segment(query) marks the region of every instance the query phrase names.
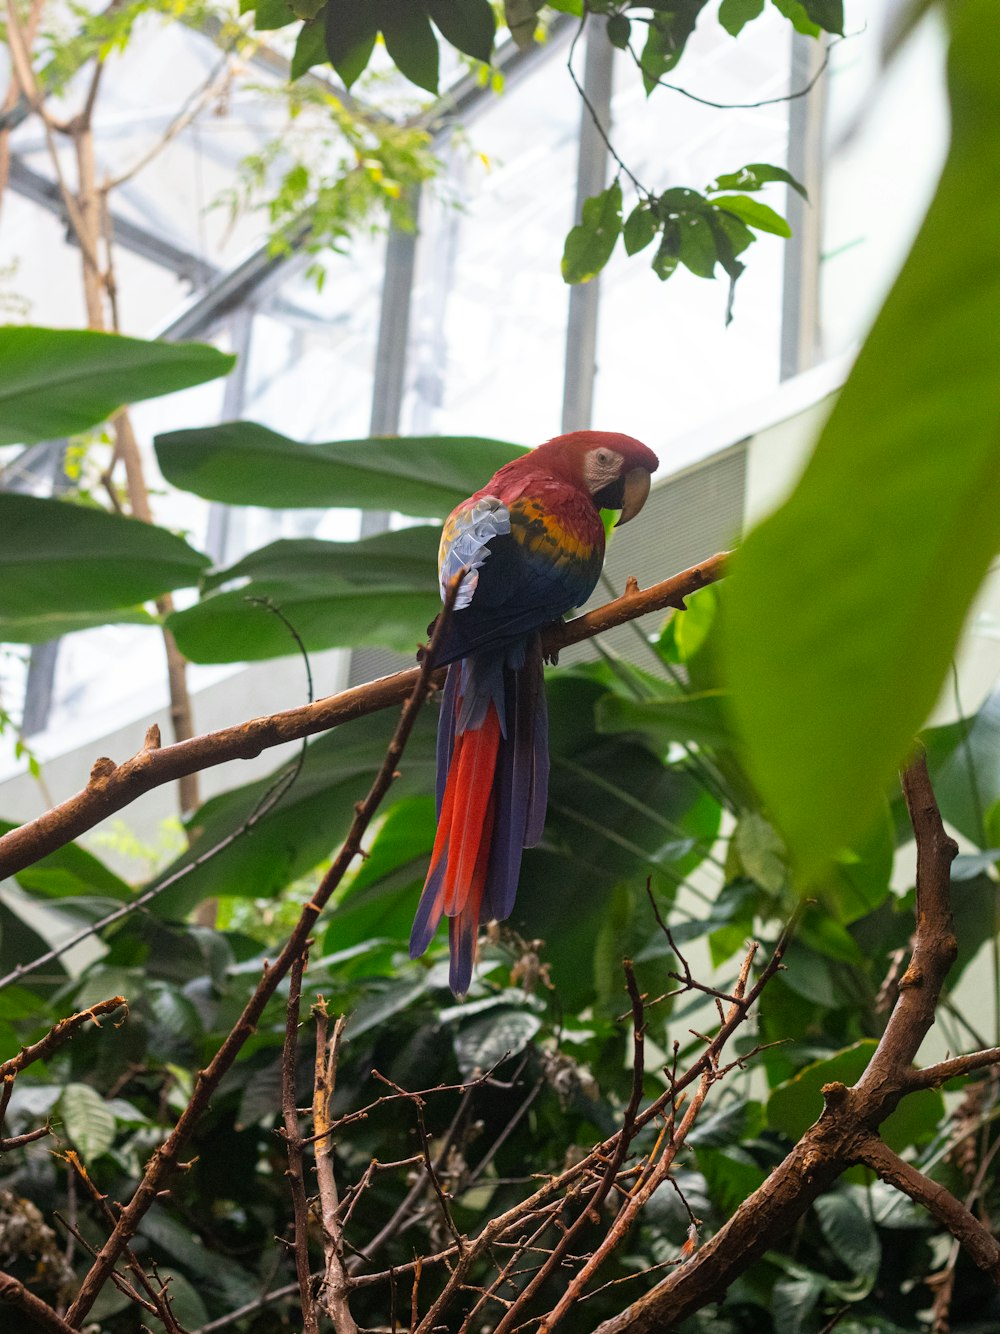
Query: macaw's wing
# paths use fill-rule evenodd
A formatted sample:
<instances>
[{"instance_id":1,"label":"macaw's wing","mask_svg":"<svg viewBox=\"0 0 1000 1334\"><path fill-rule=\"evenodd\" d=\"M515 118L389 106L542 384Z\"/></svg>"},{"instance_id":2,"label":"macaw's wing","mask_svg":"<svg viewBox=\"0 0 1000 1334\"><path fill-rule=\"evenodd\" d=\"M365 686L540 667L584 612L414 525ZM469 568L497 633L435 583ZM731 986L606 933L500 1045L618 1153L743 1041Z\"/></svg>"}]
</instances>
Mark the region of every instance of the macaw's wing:
<instances>
[{"instance_id":1,"label":"macaw's wing","mask_svg":"<svg viewBox=\"0 0 1000 1334\"><path fill-rule=\"evenodd\" d=\"M572 491L559 497L559 505L545 504L536 497L520 497L508 506L488 495L452 513L442 535L440 562L442 590L463 567L467 572L436 660L439 665L484 649L503 647L558 619L568 610L585 602L596 584L604 556L604 531L596 512L586 498Z\"/></svg>"}]
</instances>

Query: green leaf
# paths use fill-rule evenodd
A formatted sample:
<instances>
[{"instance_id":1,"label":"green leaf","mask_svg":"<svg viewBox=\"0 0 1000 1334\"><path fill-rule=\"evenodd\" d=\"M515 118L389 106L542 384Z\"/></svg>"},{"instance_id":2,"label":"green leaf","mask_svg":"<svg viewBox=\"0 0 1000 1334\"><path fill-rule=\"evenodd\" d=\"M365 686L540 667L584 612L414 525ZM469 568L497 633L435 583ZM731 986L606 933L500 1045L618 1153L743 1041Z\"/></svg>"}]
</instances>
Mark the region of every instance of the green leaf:
<instances>
[{"instance_id":1,"label":"green leaf","mask_svg":"<svg viewBox=\"0 0 1000 1334\"><path fill-rule=\"evenodd\" d=\"M767 205L746 195L721 195L711 200L712 206L736 216L754 228L788 238L792 235L791 228L785 219Z\"/></svg>"},{"instance_id":2,"label":"green leaf","mask_svg":"<svg viewBox=\"0 0 1000 1334\"><path fill-rule=\"evenodd\" d=\"M303 23L297 38L291 64L291 80L296 80L314 66L326 62L328 58L325 23L322 17L312 21Z\"/></svg>"},{"instance_id":3,"label":"green leaf","mask_svg":"<svg viewBox=\"0 0 1000 1334\"><path fill-rule=\"evenodd\" d=\"M78 631L109 624L133 624L150 626L157 624L157 620L141 607L129 608L116 608L101 612L65 612L18 616L0 616L0 643L43 643Z\"/></svg>"},{"instance_id":4,"label":"green leaf","mask_svg":"<svg viewBox=\"0 0 1000 1334\"><path fill-rule=\"evenodd\" d=\"M844 35L844 0L802 0L803 7L811 20L824 30L833 34Z\"/></svg>"},{"instance_id":5,"label":"green leaf","mask_svg":"<svg viewBox=\"0 0 1000 1334\"><path fill-rule=\"evenodd\" d=\"M453 1039L456 1059L463 1079L473 1078L484 1073L506 1057L518 1055L541 1028L541 1021L538 1016L526 1010L494 1010L488 1014L460 1027Z\"/></svg>"},{"instance_id":6,"label":"green leaf","mask_svg":"<svg viewBox=\"0 0 1000 1334\"><path fill-rule=\"evenodd\" d=\"M347 88L351 87L367 66L373 51L379 25L376 11L370 0L328 0L325 10L325 47L331 64ZM296 47L296 56L304 37L303 32ZM293 77L299 76L293 70Z\"/></svg>"},{"instance_id":7,"label":"green leaf","mask_svg":"<svg viewBox=\"0 0 1000 1334\"><path fill-rule=\"evenodd\" d=\"M623 237L626 253L631 256L641 251L652 241L659 228L659 221L649 201L643 200L633 209L624 225Z\"/></svg>"},{"instance_id":8,"label":"green leaf","mask_svg":"<svg viewBox=\"0 0 1000 1334\"><path fill-rule=\"evenodd\" d=\"M532 45L538 24L538 13L542 6L543 0L504 0L504 11L505 21L513 39L519 48L523 49Z\"/></svg>"},{"instance_id":9,"label":"green leaf","mask_svg":"<svg viewBox=\"0 0 1000 1334\"><path fill-rule=\"evenodd\" d=\"M89 1085L78 1083L69 1083L65 1088L58 1104L58 1111L61 1115L64 1133L74 1145L83 1160L89 1163L108 1151L114 1143L116 1126L114 1114L99 1093Z\"/></svg>"},{"instance_id":10,"label":"green leaf","mask_svg":"<svg viewBox=\"0 0 1000 1334\"><path fill-rule=\"evenodd\" d=\"M581 222L570 231L566 238L561 268L564 280L571 284L590 281L607 264L622 229L622 189L617 179L608 189L586 200L583 205Z\"/></svg>"},{"instance_id":11,"label":"green leaf","mask_svg":"<svg viewBox=\"0 0 1000 1334\"><path fill-rule=\"evenodd\" d=\"M852 1274L874 1281L881 1261L881 1247L877 1232L868 1216L850 1196L840 1191L818 1197L813 1206L817 1214L823 1234L836 1256Z\"/></svg>"},{"instance_id":12,"label":"green leaf","mask_svg":"<svg viewBox=\"0 0 1000 1334\"><path fill-rule=\"evenodd\" d=\"M774 1090L767 1103L767 1118L770 1126L796 1142L823 1110L822 1086L836 1081L851 1086L861 1077L877 1045L874 1039L864 1039L825 1059L809 1064L794 1077ZM943 1098L938 1090L919 1090L908 1095L882 1124L879 1133L888 1145L898 1151L915 1144L924 1143L931 1139L944 1112Z\"/></svg>"},{"instance_id":13,"label":"green leaf","mask_svg":"<svg viewBox=\"0 0 1000 1334\"><path fill-rule=\"evenodd\" d=\"M208 587L249 574L251 582L237 589L215 593L168 619L183 654L196 662L244 661L293 654L300 650L284 623L266 604L281 608L310 652L331 647L384 646L410 653L426 638L428 625L440 607L435 573L439 533L437 527L419 526L377 535L351 543L307 539L278 542L248 556L233 567L212 575Z\"/></svg>"},{"instance_id":14,"label":"green leaf","mask_svg":"<svg viewBox=\"0 0 1000 1334\"><path fill-rule=\"evenodd\" d=\"M953 144L928 218L834 409L800 484L787 503L753 532L732 562L723 648L748 769L807 880L821 872L835 851L867 825L940 690L971 601L1000 543L1000 269L982 262L1000 228L1000 194L982 193L982 181L1000 174L1000 31L985 0L974 0L950 12L954 30L951 69Z\"/></svg>"},{"instance_id":15,"label":"green leaf","mask_svg":"<svg viewBox=\"0 0 1000 1334\"><path fill-rule=\"evenodd\" d=\"M640 59L640 63L647 92L651 92L660 77L674 68L683 54L687 41L694 29L697 19L707 0L671 0L669 7L654 9L652 22L648 26L648 35Z\"/></svg>"},{"instance_id":16,"label":"green leaf","mask_svg":"<svg viewBox=\"0 0 1000 1334\"><path fill-rule=\"evenodd\" d=\"M989 828L983 828L985 811L1000 798L1000 690L988 697L975 715L944 726L926 730L921 737L927 753L928 765L934 788L944 818L977 847L989 846L991 839Z\"/></svg>"},{"instance_id":17,"label":"green leaf","mask_svg":"<svg viewBox=\"0 0 1000 1334\"><path fill-rule=\"evenodd\" d=\"M707 1181L711 1197L726 1214L734 1212L766 1179L767 1173L746 1150L737 1145L720 1148L696 1147L697 1164Z\"/></svg>"},{"instance_id":18,"label":"green leaf","mask_svg":"<svg viewBox=\"0 0 1000 1334\"><path fill-rule=\"evenodd\" d=\"M126 608L167 591L195 583L209 560L171 533L147 523L79 505L11 493L0 493L0 617L16 619L45 615Z\"/></svg>"},{"instance_id":19,"label":"green leaf","mask_svg":"<svg viewBox=\"0 0 1000 1334\"><path fill-rule=\"evenodd\" d=\"M329 916L329 925L324 943L324 952L347 948L375 938L394 939L401 944L408 940L415 907L426 872L436 826L434 799L428 794L397 801L390 809L361 867Z\"/></svg>"},{"instance_id":20,"label":"green leaf","mask_svg":"<svg viewBox=\"0 0 1000 1334\"><path fill-rule=\"evenodd\" d=\"M824 1291L825 1284L819 1275L804 1270L794 1275L780 1278L774 1285L772 1296L772 1305L775 1327L789 1334L802 1334L809 1323L813 1312Z\"/></svg>"},{"instance_id":21,"label":"green leaf","mask_svg":"<svg viewBox=\"0 0 1000 1334\"><path fill-rule=\"evenodd\" d=\"M260 580L247 589L220 593L166 619L182 653L193 662L208 663L255 661L297 653L299 649L279 617L258 603L248 600L249 595L269 601L285 614L309 652L334 647L380 646L415 655L418 645L427 639L426 629L441 605L435 589L371 588L343 583L339 586L315 580L290 581Z\"/></svg>"},{"instance_id":22,"label":"green leaf","mask_svg":"<svg viewBox=\"0 0 1000 1334\"><path fill-rule=\"evenodd\" d=\"M631 22L624 13L615 13L608 18L606 28L608 39L612 45L618 49L627 50L631 36Z\"/></svg>"},{"instance_id":23,"label":"green leaf","mask_svg":"<svg viewBox=\"0 0 1000 1334\"><path fill-rule=\"evenodd\" d=\"M174 486L222 503L283 508L350 507L397 510L405 514L442 518L477 489L501 466L525 451L520 446L476 437L389 437L305 445L253 423L237 422L209 428L173 432L156 437L155 448L162 473Z\"/></svg>"},{"instance_id":24,"label":"green leaf","mask_svg":"<svg viewBox=\"0 0 1000 1334\"><path fill-rule=\"evenodd\" d=\"M489 63L492 57L496 25L495 15L489 0L427 0L427 8L431 19L444 38L460 51L485 63Z\"/></svg>"},{"instance_id":25,"label":"green leaf","mask_svg":"<svg viewBox=\"0 0 1000 1334\"><path fill-rule=\"evenodd\" d=\"M662 237L652 262L652 270L661 281L666 281L676 269L679 262L679 254L681 237L679 225L675 220L665 225Z\"/></svg>"},{"instance_id":26,"label":"green leaf","mask_svg":"<svg viewBox=\"0 0 1000 1334\"><path fill-rule=\"evenodd\" d=\"M122 405L174 392L228 374L236 360L207 345L148 341L92 331L52 329L28 326L0 326L0 445L35 442L80 433L106 419Z\"/></svg>"},{"instance_id":27,"label":"green leaf","mask_svg":"<svg viewBox=\"0 0 1000 1334\"><path fill-rule=\"evenodd\" d=\"M438 92L439 66L439 49L428 16L424 0L376 0L376 11L387 51L399 70L414 84L434 94Z\"/></svg>"},{"instance_id":28,"label":"green leaf","mask_svg":"<svg viewBox=\"0 0 1000 1334\"><path fill-rule=\"evenodd\" d=\"M353 542L338 542L320 539L282 539L250 553L232 566L210 573L203 581L204 588L210 590L239 578L290 580L314 579L324 581L346 580L361 587L378 586L424 589L436 586L435 575L440 532L437 526L416 525L381 533Z\"/></svg>"},{"instance_id":29,"label":"green leaf","mask_svg":"<svg viewBox=\"0 0 1000 1334\"><path fill-rule=\"evenodd\" d=\"M290 0L291 6L295 15L307 23L311 23L316 20L324 8L326 0ZM300 29L300 39L302 34Z\"/></svg>"},{"instance_id":30,"label":"green leaf","mask_svg":"<svg viewBox=\"0 0 1000 1334\"><path fill-rule=\"evenodd\" d=\"M313 868L344 838L354 816L355 803L365 794L381 763L398 718L389 710L351 721L308 745L304 765L294 785L255 825L154 900L151 910L161 917L182 917L196 904L208 896L270 897ZM207 801L191 818L192 845L156 879L160 881L190 865L199 856L240 829L274 788L276 776L288 770L285 764L273 774ZM402 776L392 785L394 798L433 792L435 767L434 710L422 710L400 766ZM327 940L327 949L339 947Z\"/></svg>"},{"instance_id":31,"label":"green leaf","mask_svg":"<svg viewBox=\"0 0 1000 1334\"><path fill-rule=\"evenodd\" d=\"M816 37L820 35L821 29L819 25L811 19L807 10L799 0L771 0L774 7L786 18L791 22L795 30L807 36Z\"/></svg>"},{"instance_id":32,"label":"green leaf","mask_svg":"<svg viewBox=\"0 0 1000 1334\"><path fill-rule=\"evenodd\" d=\"M98 858L75 843L71 843L41 858L17 874L17 881L26 889L40 888L43 893L50 895L57 883L52 876L68 877L76 888L72 891L77 894L88 891L123 900L130 898L132 894L130 886L101 862ZM19 826L0 819L0 837ZM62 880L63 887L69 882ZM63 893L62 887L56 892ZM38 877L44 877L40 883Z\"/></svg>"},{"instance_id":33,"label":"green leaf","mask_svg":"<svg viewBox=\"0 0 1000 1334\"><path fill-rule=\"evenodd\" d=\"M259 31L270 31L280 29L295 21L297 14L290 6L287 0L257 0L255 11L254 28Z\"/></svg>"},{"instance_id":34,"label":"green leaf","mask_svg":"<svg viewBox=\"0 0 1000 1334\"><path fill-rule=\"evenodd\" d=\"M677 689L655 700L637 701L616 695L607 695L600 702L596 711L597 728L601 733L636 732L648 737L655 750L665 753L671 742L690 742L711 748L725 747L731 743L731 734L723 705L723 693L718 691L692 693Z\"/></svg>"},{"instance_id":35,"label":"green leaf","mask_svg":"<svg viewBox=\"0 0 1000 1334\"><path fill-rule=\"evenodd\" d=\"M736 172L720 175L706 190L707 195L723 191L756 191L762 189L768 183L778 182L786 184L798 192L802 198L808 199L806 190L796 178L784 168L765 163L752 163L743 167Z\"/></svg>"},{"instance_id":36,"label":"green leaf","mask_svg":"<svg viewBox=\"0 0 1000 1334\"><path fill-rule=\"evenodd\" d=\"M715 277L715 266L719 258L715 235L706 217L700 213L691 212L680 219L680 244L679 259L694 275L707 279Z\"/></svg>"},{"instance_id":37,"label":"green leaf","mask_svg":"<svg viewBox=\"0 0 1000 1334\"><path fill-rule=\"evenodd\" d=\"M773 895L779 895L785 888L788 878L785 848L773 827L759 812L749 811L740 818L733 835L734 846L744 870L752 880Z\"/></svg>"},{"instance_id":38,"label":"green leaf","mask_svg":"<svg viewBox=\"0 0 1000 1334\"><path fill-rule=\"evenodd\" d=\"M746 24L757 17L763 12L764 0L722 0L718 14L719 22L731 36L736 37Z\"/></svg>"}]
</instances>

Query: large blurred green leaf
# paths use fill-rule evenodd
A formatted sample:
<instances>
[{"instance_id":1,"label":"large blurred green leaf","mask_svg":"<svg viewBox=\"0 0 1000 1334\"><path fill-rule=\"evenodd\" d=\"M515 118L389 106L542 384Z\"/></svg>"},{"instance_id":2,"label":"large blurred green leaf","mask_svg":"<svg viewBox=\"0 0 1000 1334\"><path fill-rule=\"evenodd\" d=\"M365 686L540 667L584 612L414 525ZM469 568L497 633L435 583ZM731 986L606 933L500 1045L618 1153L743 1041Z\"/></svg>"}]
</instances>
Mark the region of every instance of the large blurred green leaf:
<instances>
[{"instance_id":1,"label":"large blurred green leaf","mask_svg":"<svg viewBox=\"0 0 1000 1334\"><path fill-rule=\"evenodd\" d=\"M54 614L123 609L130 615L134 604L176 588L194 584L210 561L180 538L150 524L72 503L0 492L0 639L5 638L5 617L22 628L25 619Z\"/></svg>"},{"instance_id":2,"label":"large blurred green leaf","mask_svg":"<svg viewBox=\"0 0 1000 1334\"><path fill-rule=\"evenodd\" d=\"M426 636L427 626L439 607L436 573L438 528L421 525L348 543L316 540L280 541L250 555L231 568L211 575L211 585L250 575L250 583L238 589L216 593L168 619L182 653L195 662L222 662L261 659L299 651L279 618L253 599L266 600L283 610L309 651L338 646L377 645L411 653Z\"/></svg>"},{"instance_id":3,"label":"large blurred green leaf","mask_svg":"<svg viewBox=\"0 0 1000 1334\"><path fill-rule=\"evenodd\" d=\"M969 605L1000 541L1000 266L984 262L1000 232L1000 191L983 191L983 181L1000 177L1000 29L990 0L969 0L948 9L953 31L950 77L953 141L939 188L914 248L859 357L800 484L787 504L752 533L732 564L724 643L735 714L745 740L745 762L806 877L813 876L872 819L884 789L937 696Z\"/></svg>"},{"instance_id":4,"label":"large blurred green leaf","mask_svg":"<svg viewBox=\"0 0 1000 1334\"><path fill-rule=\"evenodd\" d=\"M208 345L148 341L86 330L51 329L28 326L0 326L0 445L34 442L79 433L106 419L122 405L184 389L229 373L236 359Z\"/></svg>"},{"instance_id":5,"label":"large blurred green leaf","mask_svg":"<svg viewBox=\"0 0 1000 1334\"><path fill-rule=\"evenodd\" d=\"M233 504L286 508L352 507L396 511L416 516L441 517L484 485L499 467L525 451L518 445L475 437L388 437L304 445L254 423L232 422L215 427L166 433L155 438L156 450L162 473L172 484L212 500Z\"/></svg>"}]
</instances>

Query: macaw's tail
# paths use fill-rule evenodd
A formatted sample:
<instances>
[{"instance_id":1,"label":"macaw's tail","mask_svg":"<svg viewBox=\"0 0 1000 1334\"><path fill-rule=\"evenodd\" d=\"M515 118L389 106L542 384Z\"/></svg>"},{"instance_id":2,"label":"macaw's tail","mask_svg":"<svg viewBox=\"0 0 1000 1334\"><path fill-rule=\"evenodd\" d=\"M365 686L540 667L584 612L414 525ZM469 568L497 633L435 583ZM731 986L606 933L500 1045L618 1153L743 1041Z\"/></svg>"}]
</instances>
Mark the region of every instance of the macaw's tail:
<instances>
[{"instance_id":1,"label":"macaw's tail","mask_svg":"<svg viewBox=\"0 0 1000 1334\"><path fill-rule=\"evenodd\" d=\"M451 989L457 996L467 993L471 981L479 924L509 917L514 905L523 849L540 841L544 825L549 767L547 725L540 643L537 635L497 654L473 656L450 665L442 700L438 734L438 827L428 874L411 933L410 956L423 954L444 914L450 919Z\"/></svg>"}]
</instances>

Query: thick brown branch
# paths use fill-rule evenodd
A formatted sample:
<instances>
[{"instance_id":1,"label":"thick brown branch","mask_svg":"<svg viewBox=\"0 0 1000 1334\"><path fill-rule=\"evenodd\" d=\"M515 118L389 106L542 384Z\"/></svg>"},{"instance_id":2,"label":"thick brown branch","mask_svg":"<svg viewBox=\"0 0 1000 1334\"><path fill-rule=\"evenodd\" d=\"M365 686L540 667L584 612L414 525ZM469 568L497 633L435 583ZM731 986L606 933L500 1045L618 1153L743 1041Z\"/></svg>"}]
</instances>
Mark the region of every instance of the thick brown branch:
<instances>
[{"instance_id":1,"label":"thick brown branch","mask_svg":"<svg viewBox=\"0 0 1000 1334\"><path fill-rule=\"evenodd\" d=\"M855 1151L856 1160L874 1170L881 1179L894 1186L930 1212L962 1246L982 1271L1000 1288L1000 1243L951 1192L907 1163L890 1149L874 1134L860 1141Z\"/></svg>"},{"instance_id":2,"label":"thick brown branch","mask_svg":"<svg viewBox=\"0 0 1000 1334\"><path fill-rule=\"evenodd\" d=\"M0 1272L0 1300L7 1302L19 1309L28 1322L28 1328L45 1331L49 1334L77 1334L73 1327L65 1320L48 1304L28 1290L19 1280L8 1274Z\"/></svg>"},{"instance_id":3,"label":"thick brown branch","mask_svg":"<svg viewBox=\"0 0 1000 1334\"><path fill-rule=\"evenodd\" d=\"M87 787L50 811L0 837L0 880L9 877L70 841L154 788L230 760L255 758L265 749L331 729L348 721L401 703L412 693L420 672L416 667L314 702L157 749L145 749L117 766L110 760L97 761ZM681 606L685 597L723 576L724 555L718 555L642 592L631 584L623 596L562 626L553 626L543 637L543 649L550 654L652 611ZM444 671L434 672L431 684L440 685Z\"/></svg>"}]
</instances>

